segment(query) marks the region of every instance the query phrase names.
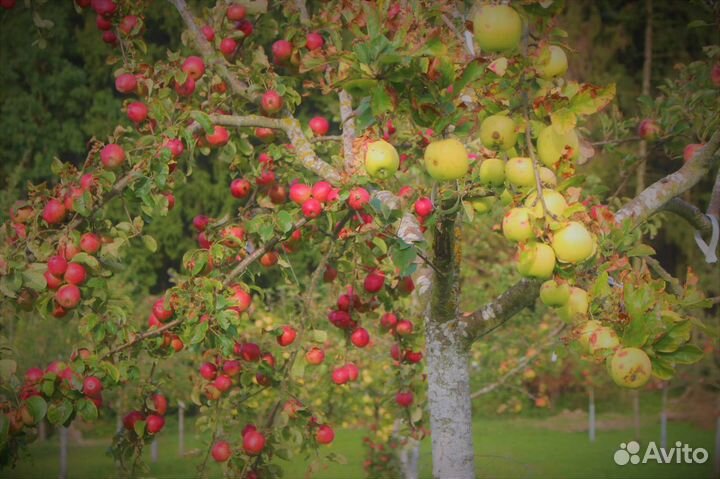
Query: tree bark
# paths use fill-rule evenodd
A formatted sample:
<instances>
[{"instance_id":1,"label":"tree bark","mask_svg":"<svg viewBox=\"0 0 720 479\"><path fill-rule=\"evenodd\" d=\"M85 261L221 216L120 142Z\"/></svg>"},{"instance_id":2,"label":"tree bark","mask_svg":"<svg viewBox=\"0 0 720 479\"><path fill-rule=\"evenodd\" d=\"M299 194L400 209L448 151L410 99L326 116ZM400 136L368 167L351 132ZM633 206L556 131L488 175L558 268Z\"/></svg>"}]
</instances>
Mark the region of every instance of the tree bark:
<instances>
[{"instance_id":1,"label":"tree bark","mask_svg":"<svg viewBox=\"0 0 720 479\"><path fill-rule=\"evenodd\" d=\"M59 427L59 436L60 446L59 459L60 463L59 470L59 479L67 479L68 461L68 428L63 426Z\"/></svg>"},{"instance_id":2,"label":"tree bark","mask_svg":"<svg viewBox=\"0 0 720 479\"><path fill-rule=\"evenodd\" d=\"M184 456L184 447L185 417L185 405L183 402L179 402L178 411L178 454L180 457Z\"/></svg>"},{"instance_id":3,"label":"tree bark","mask_svg":"<svg viewBox=\"0 0 720 479\"><path fill-rule=\"evenodd\" d=\"M589 426L589 441L594 442L596 438L596 412L595 405L594 388L590 387L588 391L589 395L589 412L588 416Z\"/></svg>"},{"instance_id":4,"label":"tree bark","mask_svg":"<svg viewBox=\"0 0 720 479\"><path fill-rule=\"evenodd\" d=\"M438 479L460 479L473 478L475 474L469 375L469 344L452 324L457 316L460 284L459 279L460 246L458 241L459 231L454 216L448 216L439 221L434 233L433 261L437 269L434 276L430 303L425 323L428 376L428 397L432 435L433 476Z\"/></svg>"},{"instance_id":5,"label":"tree bark","mask_svg":"<svg viewBox=\"0 0 720 479\"><path fill-rule=\"evenodd\" d=\"M668 384L666 381L663 385L662 397L661 408L661 448L665 449L667 446L667 404L668 388Z\"/></svg>"}]
</instances>

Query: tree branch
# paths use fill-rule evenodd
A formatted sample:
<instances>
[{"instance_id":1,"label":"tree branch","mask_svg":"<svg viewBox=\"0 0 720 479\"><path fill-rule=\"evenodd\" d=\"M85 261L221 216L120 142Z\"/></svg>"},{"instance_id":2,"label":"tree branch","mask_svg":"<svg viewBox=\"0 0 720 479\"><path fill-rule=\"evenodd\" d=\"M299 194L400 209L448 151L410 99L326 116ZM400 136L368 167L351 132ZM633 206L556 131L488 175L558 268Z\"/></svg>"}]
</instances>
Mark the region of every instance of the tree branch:
<instances>
[{"instance_id":1,"label":"tree branch","mask_svg":"<svg viewBox=\"0 0 720 479\"><path fill-rule=\"evenodd\" d=\"M540 289L540 281L532 279L522 279L493 300L474 312L458 319L458 327L464 329L465 336L473 342L501 326L519 311L534 304Z\"/></svg>"},{"instance_id":2,"label":"tree branch","mask_svg":"<svg viewBox=\"0 0 720 479\"><path fill-rule=\"evenodd\" d=\"M709 202L707 210L707 214L713 216L720 218L720 168L718 170L711 196L710 202Z\"/></svg>"},{"instance_id":3,"label":"tree branch","mask_svg":"<svg viewBox=\"0 0 720 479\"><path fill-rule=\"evenodd\" d=\"M700 209L678 197L676 197L667 202L661 210L670 212L683 218L697 230L704 234L711 234L712 230L712 223L704 213Z\"/></svg>"},{"instance_id":4,"label":"tree branch","mask_svg":"<svg viewBox=\"0 0 720 479\"><path fill-rule=\"evenodd\" d=\"M661 209L668 201L686 191L699 182L708 172L712 165L712 161L720 147L720 131L716 131L704 147L695 153L694 157L677 171L652 184L621 209L616 215L616 221L620 223L630 218L636 225Z\"/></svg>"},{"instance_id":5,"label":"tree branch","mask_svg":"<svg viewBox=\"0 0 720 479\"><path fill-rule=\"evenodd\" d=\"M251 101L255 100L256 95L251 95L247 84L241 81L229 71L224 58L218 54L204 36L193 15L189 10L185 0L167 0L177 9L188 28L191 31L194 42L205 61L208 65L212 65L220 75L228 84L234 93Z\"/></svg>"},{"instance_id":6,"label":"tree branch","mask_svg":"<svg viewBox=\"0 0 720 479\"><path fill-rule=\"evenodd\" d=\"M350 173L354 171L356 167L353 151L353 144L356 134L354 121L351 95L346 90L340 90L339 95L340 112L342 127L343 150L344 166L346 172Z\"/></svg>"}]
</instances>

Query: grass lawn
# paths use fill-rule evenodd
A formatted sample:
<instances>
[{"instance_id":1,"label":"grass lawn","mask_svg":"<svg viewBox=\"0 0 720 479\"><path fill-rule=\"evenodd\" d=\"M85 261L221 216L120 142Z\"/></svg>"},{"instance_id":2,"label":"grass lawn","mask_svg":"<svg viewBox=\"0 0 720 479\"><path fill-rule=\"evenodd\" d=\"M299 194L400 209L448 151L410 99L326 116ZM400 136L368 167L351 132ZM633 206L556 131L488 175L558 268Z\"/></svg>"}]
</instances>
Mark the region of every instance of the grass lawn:
<instances>
[{"instance_id":1,"label":"grass lawn","mask_svg":"<svg viewBox=\"0 0 720 479\"><path fill-rule=\"evenodd\" d=\"M500 478L689 478L708 478L712 477L712 452L714 448L714 432L698 429L688 424L671 422L668 427L668 441L670 445L679 440L694 447L702 447L711 453L710 459L704 465L648 464L617 466L612 458L620 443L632 440L632 430L598 431L596 443L589 443L586 432L565 432L544 428L540 420L510 419L481 419L474 423L477 477ZM151 465L151 472L141 477L154 478L185 478L196 477L196 466L201 460L197 457L178 458L177 453L177 424L170 422L159 438L159 462ZM92 440L95 445L81 446L71 443L69 450L69 479L98 479L118 477L106 452L107 442ZM361 444L363 431L355 430L338 431L335 443L322 451L331 451L344 455L348 461L347 465L330 464L314 477L329 479L364 478L362 467L363 451ZM24 460L15 470L2 472L0 476L9 479L45 479L57 477L58 465L58 445L56 437L31 447L31 457ZM285 478L303 478L307 462L298 458L290 462L280 461L286 470ZM421 478L431 478L431 463L430 442L428 438L423 444L420 461ZM643 445L652 440L659 441L659 427L647 421L641 432ZM201 447L201 440L192 434L186 435L186 450ZM211 478L222 477L222 469L213 463L208 468Z\"/></svg>"}]
</instances>

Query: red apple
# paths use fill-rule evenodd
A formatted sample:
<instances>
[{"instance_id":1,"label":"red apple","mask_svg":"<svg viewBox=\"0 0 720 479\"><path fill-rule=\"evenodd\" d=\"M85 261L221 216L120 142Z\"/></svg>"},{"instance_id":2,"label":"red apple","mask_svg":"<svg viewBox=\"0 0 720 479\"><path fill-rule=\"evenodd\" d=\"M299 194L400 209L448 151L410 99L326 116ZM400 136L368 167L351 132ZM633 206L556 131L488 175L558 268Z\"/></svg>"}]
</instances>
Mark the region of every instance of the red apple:
<instances>
[{"instance_id":1,"label":"red apple","mask_svg":"<svg viewBox=\"0 0 720 479\"><path fill-rule=\"evenodd\" d=\"M48 289L53 290L57 290L63 283L62 279L55 276L48 271L47 270L44 274Z\"/></svg>"},{"instance_id":2,"label":"red apple","mask_svg":"<svg viewBox=\"0 0 720 479\"><path fill-rule=\"evenodd\" d=\"M130 412L124 416L122 421L125 428L130 431L134 431L135 424L139 421L145 420L145 416L139 411L135 410Z\"/></svg>"},{"instance_id":3,"label":"red apple","mask_svg":"<svg viewBox=\"0 0 720 479\"><path fill-rule=\"evenodd\" d=\"M100 156L103 166L107 169L113 170L119 168L125 161L126 157L124 149L119 145L111 143L104 146L100 152Z\"/></svg>"},{"instance_id":4,"label":"red apple","mask_svg":"<svg viewBox=\"0 0 720 479\"><path fill-rule=\"evenodd\" d=\"M68 284L59 288L55 295L55 299L58 304L63 308L67 310L75 308L79 304L81 300L81 294L80 290L76 285L72 284Z\"/></svg>"},{"instance_id":5,"label":"red apple","mask_svg":"<svg viewBox=\"0 0 720 479\"><path fill-rule=\"evenodd\" d=\"M689 162L695 155L699 150L706 145L702 143L700 144L689 144L684 148L683 155L684 162Z\"/></svg>"},{"instance_id":6,"label":"red apple","mask_svg":"<svg viewBox=\"0 0 720 479\"><path fill-rule=\"evenodd\" d=\"M266 186L270 185L275 182L276 176L274 172L270 169L263 169L260 175L256 180L256 184L260 186Z\"/></svg>"},{"instance_id":7,"label":"red apple","mask_svg":"<svg viewBox=\"0 0 720 479\"><path fill-rule=\"evenodd\" d=\"M49 225L57 224L61 222L65 219L67 211L63 203L57 199L53 198L48 201L43 210L42 216L44 221Z\"/></svg>"},{"instance_id":8,"label":"red apple","mask_svg":"<svg viewBox=\"0 0 720 479\"><path fill-rule=\"evenodd\" d=\"M406 408L410 406L413 402L414 397L412 391L401 391L396 394L396 401L399 406Z\"/></svg>"},{"instance_id":9,"label":"red apple","mask_svg":"<svg viewBox=\"0 0 720 479\"><path fill-rule=\"evenodd\" d=\"M370 195L367 190L361 187L354 187L350 192L348 199L348 204L352 209L357 211L363 209L366 204L370 201Z\"/></svg>"},{"instance_id":10,"label":"red apple","mask_svg":"<svg viewBox=\"0 0 720 479\"><path fill-rule=\"evenodd\" d=\"M188 74L189 77L196 81L202 77L205 71L205 66L204 62L201 57L195 56L190 56L186 58L181 67L182 71Z\"/></svg>"},{"instance_id":11,"label":"red apple","mask_svg":"<svg viewBox=\"0 0 720 479\"><path fill-rule=\"evenodd\" d=\"M159 393L157 393L152 396L152 400L154 408L156 413L162 416L166 414L168 406L168 402L166 397Z\"/></svg>"},{"instance_id":12,"label":"red apple","mask_svg":"<svg viewBox=\"0 0 720 479\"><path fill-rule=\"evenodd\" d=\"M112 31L104 31L102 37L103 41L108 44L113 45L117 44L117 38L116 34Z\"/></svg>"},{"instance_id":13,"label":"red apple","mask_svg":"<svg viewBox=\"0 0 720 479\"><path fill-rule=\"evenodd\" d=\"M228 391L232 386L232 380L229 375L222 374L217 376L217 377L213 382L213 386L215 386L219 391L224 392Z\"/></svg>"},{"instance_id":14,"label":"red apple","mask_svg":"<svg viewBox=\"0 0 720 479\"><path fill-rule=\"evenodd\" d=\"M353 363L346 363L345 367L348 373L348 377L349 381L355 381L358 379L359 375L359 368Z\"/></svg>"},{"instance_id":15,"label":"red apple","mask_svg":"<svg viewBox=\"0 0 720 479\"><path fill-rule=\"evenodd\" d=\"M380 322L382 329L387 330L391 330L395 328L398 322L398 318L394 313L388 312L381 317Z\"/></svg>"},{"instance_id":16,"label":"red apple","mask_svg":"<svg viewBox=\"0 0 720 479\"><path fill-rule=\"evenodd\" d=\"M328 120L324 117L320 116L317 116L312 118L309 122L309 127L313 132L315 136L322 136L326 134L329 130L329 124Z\"/></svg>"},{"instance_id":17,"label":"red apple","mask_svg":"<svg viewBox=\"0 0 720 479\"><path fill-rule=\"evenodd\" d=\"M217 368L213 363L205 362L200 366L199 371L201 376L205 379L210 381L216 378L217 372Z\"/></svg>"},{"instance_id":18,"label":"red apple","mask_svg":"<svg viewBox=\"0 0 720 479\"><path fill-rule=\"evenodd\" d=\"M351 341L356 347L360 348L364 348L368 344L370 340L370 336L367 330L363 328L357 328L351 335Z\"/></svg>"},{"instance_id":19,"label":"red apple","mask_svg":"<svg viewBox=\"0 0 720 479\"><path fill-rule=\"evenodd\" d=\"M236 40L232 38L224 38L220 44L220 51L226 56L232 56L238 47L238 44Z\"/></svg>"},{"instance_id":20,"label":"red apple","mask_svg":"<svg viewBox=\"0 0 720 479\"><path fill-rule=\"evenodd\" d=\"M245 19L238 21L235 25L236 29L244 33L244 37L248 37L249 36L253 33L254 29L253 25L249 20Z\"/></svg>"},{"instance_id":21,"label":"red apple","mask_svg":"<svg viewBox=\"0 0 720 479\"><path fill-rule=\"evenodd\" d=\"M146 429L147 433L153 435L161 431L164 427L165 423L165 419L163 416L152 414L147 417L146 424Z\"/></svg>"},{"instance_id":22,"label":"red apple","mask_svg":"<svg viewBox=\"0 0 720 479\"><path fill-rule=\"evenodd\" d=\"M80 264L74 263L69 263L66 271L64 275L64 280L68 283L76 285L82 285L86 281L87 275L85 267Z\"/></svg>"},{"instance_id":23,"label":"red apple","mask_svg":"<svg viewBox=\"0 0 720 479\"><path fill-rule=\"evenodd\" d=\"M260 454L263 450L265 446L266 440L263 434L255 430L252 430L243 435L243 448L246 453L251 456L255 456Z\"/></svg>"},{"instance_id":24,"label":"red apple","mask_svg":"<svg viewBox=\"0 0 720 479\"><path fill-rule=\"evenodd\" d=\"M307 185L300 183L296 183L291 185L289 194L290 200L297 204L301 205L307 201L311 197L312 189Z\"/></svg>"},{"instance_id":25,"label":"red apple","mask_svg":"<svg viewBox=\"0 0 720 479\"><path fill-rule=\"evenodd\" d=\"M51 257L48 261L47 266L49 273L57 277L62 277L67 269L68 263L66 259L60 255L56 255Z\"/></svg>"},{"instance_id":26,"label":"red apple","mask_svg":"<svg viewBox=\"0 0 720 479\"><path fill-rule=\"evenodd\" d=\"M251 295L247 292L239 285L232 286L234 293L232 297L235 306L231 309L233 309L239 313L246 311L251 305L252 299Z\"/></svg>"},{"instance_id":27,"label":"red apple","mask_svg":"<svg viewBox=\"0 0 720 479\"><path fill-rule=\"evenodd\" d=\"M282 333L276 338L277 342L280 346L285 347L293 343L297 335L297 331L293 327L285 324L282 328Z\"/></svg>"},{"instance_id":28,"label":"red apple","mask_svg":"<svg viewBox=\"0 0 720 479\"><path fill-rule=\"evenodd\" d=\"M213 458L216 462L224 462L228 460L232 455L232 451L229 443L225 441L217 441L213 446L211 450L211 454Z\"/></svg>"},{"instance_id":29,"label":"red apple","mask_svg":"<svg viewBox=\"0 0 720 479\"><path fill-rule=\"evenodd\" d=\"M239 21L244 19L246 15L246 6L235 3L231 3L228 7L226 11L226 15L229 21Z\"/></svg>"},{"instance_id":30,"label":"red apple","mask_svg":"<svg viewBox=\"0 0 720 479\"><path fill-rule=\"evenodd\" d=\"M91 5L93 9L99 15L106 16L110 16L114 14L117 10L117 4L112 0L92 0Z\"/></svg>"},{"instance_id":31,"label":"red apple","mask_svg":"<svg viewBox=\"0 0 720 479\"><path fill-rule=\"evenodd\" d=\"M401 336L407 336L413 333L413 323L408 320L399 320L395 328L396 333Z\"/></svg>"},{"instance_id":32,"label":"red apple","mask_svg":"<svg viewBox=\"0 0 720 479\"><path fill-rule=\"evenodd\" d=\"M306 48L311 51L319 49L324 46L324 39L318 32L312 32L306 35Z\"/></svg>"},{"instance_id":33,"label":"red apple","mask_svg":"<svg viewBox=\"0 0 720 479\"><path fill-rule=\"evenodd\" d=\"M234 350L235 354L239 356L244 360L250 362L258 362L260 358L261 354L260 348L257 344L253 343L236 343Z\"/></svg>"},{"instance_id":34,"label":"red apple","mask_svg":"<svg viewBox=\"0 0 720 479\"><path fill-rule=\"evenodd\" d=\"M374 270L369 273L366 277L364 281L364 289L369 293L375 293L381 290L384 285L385 279L384 273L378 270Z\"/></svg>"},{"instance_id":35,"label":"red apple","mask_svg":"<svg viewBox=\"0 0 720 479\"><path fill-rule=\"evenodd\" d=\"M306 218L317 218L322 212L323 208L321 203L317 200L313 198L310 198L303 203L302 208L303 213Z\"/></svg>"},{"instance_id":36,"label":"red apple","mask_svg":"<svg viewBox=\"0 0 720 479\"><path fill-rule=\"evenodd\" d=\"M84 395L91 397L99 397L103 389L102 383L100 379L94 376L89 376L84 379L83 384L82 391Z\"/></svg>"},{"instance_id":37,"label":"red apple","mask_svg":"<svg viewBox=\"0 0 720 479\"><path fill-rule=\"evenodd\" d=\"M168 310L165 308L164 303L165 302L164 298L159 298L154 304L152 309L152 313L162 322L164 322L172 318L174 314L174 310L171 305Z\"/></svg>"},{"instance_id":38,"label":"red apple","mask_svg":"<svg viewBox=\"0 0 720 479\"><path fill-rule=\"evenodd\" d=\"M338 272L337 271L333 266L328 264L323 275L323 281L327 283L333 282L337 277Z\"/></svg>"},{"instance_id":39,"label":"red apple","mask_svg":"<svg viewBox=\"0 0 720 479\"><path fill-rule=\"evenodd\" d=\"M42 380L44 376L44 372L42 369L35 367L31 367L25 372L24 379L26 384L34 384L38 383Z\"/></svg>"},{"instance_id":40,"label":"red apple","mask_svg":"<svg viewBox=\"0 0 720 479\"><path fill-rule=\"evenodd\" d=\"M414 205L414 209L417 215L421 217L426 217L432 214L433 209L433 205L431 200L426 197L422 197L416 201Z\"/></svg>"},{"instance_id":41,"label":"red apple","mask_svg":"<svg viewBox=\"0 0 720 479\"><path fill-rule=\"evenodd\" d=\"M720 87L720 63L715 63L712 68L711 71L711 80L714 86L716 87Z\"/></svg>"},{"instance_id":42,"label":"red apple","mask_svg":"<svg viewBox=\"0 0 720 479\"><path fill-rule=\"evenodd\" d=\"M278 40L272 44L272 49L271 47L275 63L282 63L286 61L291 57L293 48L291 43L286 40Z\"/></svg>"},{"instance_id":43,"label":"red apple","mask_svg":"<svg viewBox=\"0 0 720 479\"><path fill-rule=\"evenodd\" d=\"M207 25L206 25L201 28L201 31L205 37L207 41L212 42L215 38L215 34L214 30L211 26Z\"/></svg>"},{"instance_id":44,"label":"red apple","mask_svg":"<svg viewBox=\"0 0 720 479\"><path fill-rule=\"evenodd\" d=\"M227 129L221 126L214 125L213 133L206 134L205 138L211 146L223 146L228 143L230 135Z\"/></svg>"},{"instance_id":45,"label":"red apple","mask_svg":"<svg viewBox=\"0 0 720 479\"><path fill-rule=\"evenodd\" d=\"M115 87L118 92L126 94L131 93L136 91L137 87L137 80L135 74L125 73L118 76L115 80Z\"/></svg>"},{"instance_id":46,"label":"red apple","mask_svg":"<svg viewBox=\"0 0 720 479\"><path fill-rule=\"evenodd\" d=\"M196 230L200 232L204 232L207 227L210 221L210 220L207 216L203 215L198 215L193 218L193 225Z\"/></svg>"},{"instance_id":47,"label":"red apple","mask_svg":"<svg viewBox=\"0 0 720 479\"><path fill-rule=\"evenodd\" d=\"M173 158L178 158L184 151L184 145L181 139L171 138L166 138L163 143L163 146L169 149Z\"/></svg>"},{"instance_id":48,"label":"red apple","mask_svg":"<svg viewBox=\"0 0 720 479\"><path fill-rule=\"evenodd\" d=\"M138 22L138 17L134 15L128 15L123 18L119 24L119 29L127 35L130 35L133 30L136 26Z\"/></svg>"},{"instance_id":49,"label":"red apple","mask_svg":"<svg viewBox=\"0 0 720 479\"><path fill-rule=\"evenodd\" d=\"M325 181L319 181L314 184L312 188L312 197L323 203L328 202L328 197L333 188L331 184Z\"/></svg>"},{"instance_id":50,"label":"red apple","mask_svg":"<svg viewBox=\"0 0 720 479\"><path fill-rule=\"evenodd\" d=\"M324 425L320 425L317 430L315 437L318 444L329 444L333 441L335 436L334 432L330 426Z\"/></svg>"},{"instance_id":51,"label":"red apple","mask_svg":"<svg viewBox=\"0 0 720 479\"><path fill-rule=\"evenodd\" d=\"M270 142L274 139L275 135L274 131L270 128L258 127L255 130L255 135L260 141L265 142Z\"/></svg>"},{"instance_id":52,"label":"red apple","mask_svg":"<svg viewBox=\"0 0 720 479\"><path fill-rule=\"evenodd\" d=\"M99 14L96 18L96 25L99 30L103 31L107 31L111 29L112 27L112 22L100 15Z\"/></svg>"},{"instance_id":53,"label":"red apple","mask_svg":"<svg viewBox=\"0 0 720 479\"><path fill-rule=\"evenodd\" d=\"M238 198L246 198L249 194L251 190L251 185L249 181L243 178L239 178L232 181L230 187L231 193L233 197Z\"/></svg>"},{"instance_id":54,"label":"red apple","mask_svg":"<svg viewBox=\"0 0 720 479\"><path fill-rule=\"evenodd\" d=\"M271 186L268 192L268 195L272 203L278 205L285 203L287 196L287 192L284 186L279 184L275 184Z\"/></svg>"},{"instance_id":55,"label":"red apple","mask_svg":"<svg viewBox=\"0 0 720 479\"><path fill-rule=\"evenodd\" d=\"M90 254L94 254L100 250L102 244L101 240L99 236L93 233L86 233L81 236L80 243L80 249L86 253Z\"/></svg>"},{"instance_id":56,"label":"red apple","mask_svg":"<svg viewBox=\"0 0 720 479\"><path fill-rule=\"evenodd\" d=\"M229 376L233 377L239 374L242 370L242 366L240 362L236 360L226 360L223 364L222 368L224 373Z\"/></svg>"},{"instance_id":57,"label":"red apple","mask_svg":"<svg viewBox=\"0 0 720 479\"><path fill-rule=\"evenodd\" d=\"M332 380L335 384L340 385L347 383L349 379L349 374L347 368L344 366L337 368L332 372Z\"/></svg>"},{"instance_id":58,"label":"red apple","mask_svg":"<svg viewBox=\"0 0 720 479\"><path fill-rule=\"evenodd\" d=\"M308 351L305 356L308 363L312 365L317 365L321 364L324 360L325 354L323 350L316 347L314 347Z\"/></svg>"},{"instance_id":59,"label":"red apple","mask_svg":"<svg viewBox=\"0 0 720 479\"><path fill-rule=\"evenodd\" d=\"M269 90L263 94L261 101L261 107L266 113L271 114L279 112L283 106L283 99L277 92L273 90Z\"/></svg>"},{"instance_id":60,"label":"red apple","mask_svg":"<svg viewBox=\"0 0 720 479\"><path fill-rule=\"evenodd\" d=\"M176 82L174 86L176 93L180 96L186 97L191 95L194 93L196 86L195 80L192 77L188 76L184 83L180 83Z\"/></svg>"}]
</instances>

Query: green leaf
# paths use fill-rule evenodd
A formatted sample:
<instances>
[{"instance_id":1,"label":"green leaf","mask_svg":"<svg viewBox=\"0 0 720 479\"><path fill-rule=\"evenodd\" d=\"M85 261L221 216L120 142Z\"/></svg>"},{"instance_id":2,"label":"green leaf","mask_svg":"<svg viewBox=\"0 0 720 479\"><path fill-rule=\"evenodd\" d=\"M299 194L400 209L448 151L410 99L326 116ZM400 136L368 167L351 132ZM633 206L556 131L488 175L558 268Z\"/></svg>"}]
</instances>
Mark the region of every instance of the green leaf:
<instances>
[{"instance_id":1,"label":"green leaf","mask_svg":"<svg viewBox=\"0 0 720 479\"><path fill-rule=\"evenodd\" d=\"M69 418L73 411L73 406L69 399L64 398L60 401L51 403L49 407L48 406L47 417L49 422L54 425L63 425Z\"/></svg>"},{"instance_id":2,"label":"green leaf","mask_svg":"<svg viewBox=\"0 0 720 479\"><path fill-rule=\"evenodd\" d=\"M34 423L40 422L45 416L47 412L48 408L47 404L44 398L37 396L32 396L26 400L26 403L28 410L33 417Z\"/></svg>"},{"instance_id":3,"label":"green leaf","mask_svg":"<svg viewBox=\"0 0 720 479\"><path fill-rule=\"evenodd\" d=\"M89 267L94 270L99 269L100 265L99 261L95 257L83 252L77 254L72 258L71 262L85 265Z\"/></svg>"},{"instance_id":4,"label":"green leaf","mask_svg":"<svg viewBox=\"0 0 720 479\"><path fill-rule=\"evenodd\" d=\"M295 361L291 369L290 373L291 377L295 379L299 379L303 377L304 375L306 363L305 361Z\"/></svg>"},{"instance_id":5,"label":"green leaf","mask_svg":"<svg viewBox=\"0 0 720 479\"><path fill-rule=\"evenodd\" d=\"M391 251L391 256L394 264L400 271L400 276L406 276L412 272L411 267L417 255L416 249L410 245L408 245L403 242L401 247L393 247Z\"/></svg>"},{"instance_id":6,"label":"green leaf","mask_svg":"<svg viewBox=\"0 0 720 479\"><path fill-rule=\"evenodd\" d=\"M630 319L634 321L635 319L642 318L647 310L651 308L655 301L654 295L652 289L649 285L643 285L638 288L631 284L627 284L624 293L624 302Z\"/></svg>"},{"instance_id":7,"label":"green leaf","mask_svg":"<svg viewBox=\"0 0 720 479\"><path fill-rule=\"evenodd\" d=\"M205 113L201 111L192 111L190 115L194 120L198 122L205 131L205 132L209 134L214 132L214 126L211 121L209 116Z\"/></svg>"},{"instance_id":8,"label":"green leaf","mask_svg":"<svg viewBox=\"0 0 720 479\"><path fill-rule=\"evenodd\" d=\"M593 114L605 107L615 96L616 88L615 84L611 84L604 88L599 88L588 85L583 85L583 89L571 99L569 109L573 112L579 115L588 115Z\"/></svg>"},{"instance_id":9,"label":"green leaf","mask_svg":"<svg viewBox=\"0 0 720 479\"><path fill-rule=\"evenodd\" d=\"M691 344L685 344L679 348L673 353L669 355L662 355L677 364L693 364L703 359L704 355L703 351L698 346Z\"/></svg>"},{"instance_id":10,"label":"green leaf","mask_svg":"<svg viewBox=\"0 0 720 479\"><path fill-rule=\"evenodd\" d=\"M371 100L371 109L374 116L379 116L391 110L392 108L392 100L386 89L382 86L378 86L378 87L374 89Z\"/></svg>"},{"instance_id":11,"label":"green leaf","mask_svg":"<svg viewBox=\"0 0 720 479\"><path fill-rule=\"evenodd\" d=\"M565 134L574 129L577 123L577 117L573 112L565 108L561 108L551 114L551 121L554 131L559 134Z\"/></svg>"},{"instance_id":12,"label":"green leaf","mask_svg":"<svg viewBox=\"0 0 720 479\"><path fill-rule=\"evenodd\" d=\"M374 237L372 241L374 245L378 247L382 254L387 254L388 248L388 247L384 240L376 236L377 237Z\"/></svg>"},{"instance_id":13,"label":"green leaf","mask_svg":"<svg viewBox=\"0 0 720 479\"><path fill-rule=\"evenodd\" d=\"M644 244L638 244L629 250L626 254L628 257L645 256L650 256L656 254L655 250L651 246Z\"/></svg>"},{"instance_id":14,"label":"green leaf","mask_svg":"<svg viewBox=\"0 0 720 479\"><path fill-rule=\"evenodd\" d=\"M470 83L482 77L485 72L485 66L481 62L476 60L468 64L459 79L455 83L452 90L459 95L465 87Z\"/></svg>"},{"instance_id":15,"label":"green leaf","mask_svg":"<svg viewBox=\"0 0 720 479\"><path fill-rule=\"evenodd\" d=\"M142 240L145 246L149 251L153 253L157 251L157 243L155 239L151 236L149 235L142 235Z\"/></svg>"},{"instance_id":16,"label":"green leaf","mask_svg":"<svg viewBox=\"0 0 720 479\"><path fill-rule=\"evenodd\" d=\"M205 338L208 328L210 322L206 321L197 324L193 329L193 336L188 340L189 344L197 344L202 342Z\"/></svg>"},{"instance_id":17,"label":"green leaf","mask_svg":"<svg viewBox=\"0 0 720 479\"><path fill-rule=\"evenodd\" d=\"M293 219L292 215L288 212L283 210L278 213L277 217L278 223L282 232L285 233L289 232L292 228L294 223L293 224Z\"/></svg>"},{"instance_id":18,"label":"green leaf","mask_svg":"<svg viewBox=\"0 0 720 479\"><path fill-rule=\"evenodd\" d=\"M144 420L135 421L134 430L137 436L139 437L143 437L145 433L146 425L146 421Z\"/></svg>"},{"instance_id":19,"label":"green leaf","mask_svg":"<svg viewBox=\"0 0 720 479\"><path fill-rule=\"evenodd\" d=\"M652 374L659 379L664 380L668 380L672 378L675 372L673 364L659 356L651 357L652 369Z\"/></svg>"},{"instance_id":20,"label":"green leaf","mask_svg":"<svg viewBox=\"0 0 720 479\"><path fill-rule=\"evenodd\" d=\"M106 361L100 362L100 366L105 373L115 382L119 381L120 377L120 372L118 368L113 364Z\"/></svg>"},{"instance_id":21,"label":"green leaf","mask_svg":"<svg viewBox=\"0 0 720 479\"><path fill-rule=\"evenodd\" d=\"M663 336L659 340L653 344L653 349L658 352L663 353L671 353L677 350L680 346L689 341L693 324L689 321L685 321L677 325L672 328Z\"/></svg>"},{"instance_id":22,"label":"green leaf","mask_svg":"<svg viewBox=\"0 0 720 479\"><path fill-rule=\"evenodd\" d=\"M635 347L640 348L646 343L649 338L650 334L648 320L648 315L643 315L635 318L630 322L623 333L622 342L625 347Z\"/></svg>"},{"instance_id":23,"label":"green leaf","mask_svg":"<svg viewBox=\"0 0 720 479\"><path fill-rule=\"evenodd\" d=\"M76 402L76 409L78 413L84 420L89 421L94 421L98 416L98 411L96 405L91 400L86 398L82 398Z\"/></svg>"},{"instance_id":24,"label":"green leaf","mask_svg":"<svg viewBox=\"0 0 720 479\"><path fill-rule=\"evenodd\" d=\"M27 269L22 272L23 282L26 286L36 291L42 291L46 289L47 283L44 274L47 268L47 265L40 263L33 263L28 265Z\"/></svg>"}]
</instances>

